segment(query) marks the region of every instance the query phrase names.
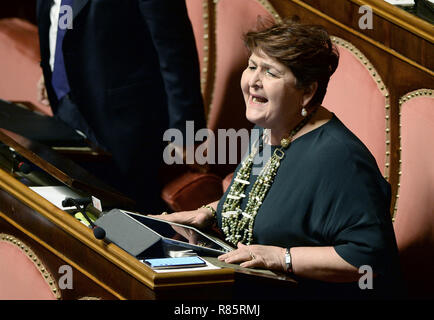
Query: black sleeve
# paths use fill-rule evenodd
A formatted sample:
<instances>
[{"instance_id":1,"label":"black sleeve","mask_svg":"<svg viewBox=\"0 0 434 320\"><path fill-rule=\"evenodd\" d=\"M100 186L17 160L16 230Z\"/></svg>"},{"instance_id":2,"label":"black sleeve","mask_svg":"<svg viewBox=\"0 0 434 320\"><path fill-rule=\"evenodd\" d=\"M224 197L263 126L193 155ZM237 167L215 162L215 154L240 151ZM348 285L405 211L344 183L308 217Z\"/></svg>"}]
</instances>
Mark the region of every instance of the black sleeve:
<instances>
[{"instance_id":1,"label":"black sleeve","mask_svg":"<svg viewBox=\"0 0 434 320\"><path fill-rule=\"evenodd\" d=\"M159 56L160 68L164 81L166 92L168 97L169 115L169 127L178 129L185 133L185 121L193 119L195 131L206 127L204 110L200 87L200 77L198 56L193 31L184 0L139 0L140 10L145 22L149 27L154 45Z\"/></svg>"},{"instance_id":2,"label":"black sleeve","mask_svg":"<svg viewBox=\"0 0 434 320\"><path fill-rule=\"evenodd\" d=\"M329 238L337 253L347 262L358 268L363 265L368 265L372 268L374 273L381 274L386 271L390 255L394 248L391 241L394 237L389 208L390 204L390 187L373 166L363 161L347 161L348 165L341 163L340 170L333 171L333 179L341 184L330 200L332 209L330 213L327 225Z\"/></svg>"}]
</instances>

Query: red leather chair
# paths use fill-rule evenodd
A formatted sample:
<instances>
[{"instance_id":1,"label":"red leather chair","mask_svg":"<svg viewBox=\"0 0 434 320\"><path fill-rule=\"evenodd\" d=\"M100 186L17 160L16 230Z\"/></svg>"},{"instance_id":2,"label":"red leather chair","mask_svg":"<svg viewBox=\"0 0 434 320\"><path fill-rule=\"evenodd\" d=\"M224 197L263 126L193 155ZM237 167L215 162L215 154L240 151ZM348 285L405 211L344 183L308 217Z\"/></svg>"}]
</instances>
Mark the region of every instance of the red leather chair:
<instances>
[{"instance_id":1,"label":"red leather chair","mask_svg":"<svg viewBox=\"0 0 434 320\"><path fill-rule=\"evenodd\" d=\"M340 56L338 68L331 77L323 105L331 111L335 113L340 120L364 143L374 156L380 169L387 180L389 173L390 144L389 131L389 98L388 91L375 68L364 55L355 46L348 42L337 37L332 37L333 43L337 46Z\"/></svg>"},{"instance_id":2,"label":"red leather chair","mask_svg":"<svg viewBox=\"0 0 434 320\"><path fill-rule=\"evenodd\" d=\"M35 106L37 111L48 115L52 115L51 109L41 104L37 101L37 94L36 85L42 73L41 69L39 65L40 60L39 41L38 31L36 26L25 20L14 18L9 18L5 19L0 19L0 68L2 76L0 78L0 98L9 101L29 102Z\"/></svg>"},{"instance_id":3,"label":"red leather chair","mask_svg":"<svg viewBox=\"0 0 434 320\"><path fill-rule=\"evenodd\" d=\"M0 300L56 300L61 298L60 292L54 279L40 260L28 246L18 239L10 235L4 234L0 234Z\"/></svg>"},{"instance_id":4,"label":"red leather chair","mask_svg":"<svg viewBox=\"0 0 434 320\"><path fill-rule=\"evenodd\" d=\"M408 286L409 294L413 297L434 298L434 202L433 198L434 192L434 149L431 144L434 136L434 90L428 89L421 89L405 95L400 101L400 125L401 147L400 157L401 163L398 195L394 217L394 227L401 258L402 269Z\"/></svg>"}]
</instances>

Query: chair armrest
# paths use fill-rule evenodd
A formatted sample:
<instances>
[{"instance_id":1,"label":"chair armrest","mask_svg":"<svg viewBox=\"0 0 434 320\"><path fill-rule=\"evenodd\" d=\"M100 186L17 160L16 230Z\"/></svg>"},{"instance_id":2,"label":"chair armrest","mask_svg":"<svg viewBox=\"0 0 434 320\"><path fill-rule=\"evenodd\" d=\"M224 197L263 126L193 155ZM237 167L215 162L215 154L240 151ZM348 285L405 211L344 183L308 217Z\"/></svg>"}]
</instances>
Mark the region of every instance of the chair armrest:
<instances>
[{"instance_id":1,"label":"chair armrest","mask_svg":"<svg viewBox=\"0 0 434 320\"><path fill-rule=\"evenodd\" d=\"M223 193L222 190L222 179L217 175L208 173L186 172L171 181L163 187L162 194L162 198L173 211L183 211L196 209L203 205L220 199Z\"/></svg>"}]
</instances>

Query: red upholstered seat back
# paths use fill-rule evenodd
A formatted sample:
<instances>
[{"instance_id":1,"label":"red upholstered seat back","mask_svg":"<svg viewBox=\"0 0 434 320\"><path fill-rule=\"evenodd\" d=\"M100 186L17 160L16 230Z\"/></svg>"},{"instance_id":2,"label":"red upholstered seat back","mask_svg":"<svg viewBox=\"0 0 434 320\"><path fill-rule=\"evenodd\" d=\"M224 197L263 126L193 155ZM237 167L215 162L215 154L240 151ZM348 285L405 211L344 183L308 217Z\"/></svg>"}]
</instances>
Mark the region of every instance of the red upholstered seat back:
<instances>
[{"instance_id":1,"label":"red upholstered seat back","mask_svg":"<svg viewBox=\"0 0 434 320\"><path fill-rule=\"evenodd\" d=\"M406 95L401 101L401 114L400 118L401 132L401 163L397 205L395 215L394 227L402 262L403 271L412 295L429 296L434 297L434 197L434 150L432 141L434 137L434 90L419 90Z\"/></svg>"},{"instance_id":2,"label":"red upholstered seat back","mask_svg":"<svg viewBox=\"0 0 434 320\"><path fill-rule=\"evenodd\" d=\"M388 176L388 171L389 163L388 158L391 153L387 150L388 144L387 138L388 132L388 95L387 90L375 69L365 56L356 48L349 43L336 37L332 37L333 41L338 47L340 56L338 68L331 78L323 104L328 109L336 114L340 119L368 148L374 156L380 169L385 176Z\"/></svg>"},{"instance_id":3,"label":"red upholstered seat back","mask_svg":"<svg viewBox=\"0 0 434 320\"><path fill-rule=\"evenodd\" d=\"M54 281L39 260L30 249L17 239L4 234L0 234L0 300L55 300L60 297Z\"/></svg>"},{"instance_id":4,"label":"red upholstered seat back","mask_svg":"<svg viewBox=\"0 0 434 320\"><path fill-rule=\"evenodd\" d=\"M210 42L212 39L212 29L210 29L210 22L212 18L208 13L213 9L208 6L212 5L212 1L208 0L199 1L195 0L186 0L186 5L188 13L192 26L195 38L196 46L198 53L201 77L201 88L205 106L209 103L209 86L213 84L208 81L209 76L208 72L210 59Z\"/></svg>"},{"instance_id":5,"label":"red upholstered seat back","mask_svg":"<svg viewBox=\"0 0 434 320\"><path fill-rule=\"evenodd\" d=\"M201 71L203 66L203 59L205 54L204 51L204 38L203 38L205 31L204 21L206 21L203 15L207 12L204 9L203 2L194 0L186 0L186 4L188 13L193 29L195 37L196 45L198 52L199 60L201 67Z\"/></svg>"},{"instance_id":6,"label":"red upholstered seat back","mask_svg":"<svg viewBox=\"0 0 434 320\"><path fill-rule=\"evenodd\" d=\"M246 120L245 113L245 106L243 97L241 92L240 83L242 72L247 67L248 54L242 39L244 33L256 27L258 16L265 20L269 20L274 21L275 17L271 13L272 8L265 8L259 1L255 0L234 1L232 0L219 0L216 5L216 60L215 79L212 103L210 107L208 127L213 130L220 128L248 128L253 125Z\"/></svg>"},{"instance_id":7,"label":"red upholstered seat back","mask_svg":"<svg viewBox=\"0 0 434 320\"><path fill-rule=\"evenodd\" d=\"M39 63L40 61L39 40L37 27L27 21L16 18L0 19L0 68L1 72L0 83L0 99L12 101L23 101L30 102L36 106L38 110L46 114L51 115L51 109L37 102L37 94L36 85L42 73Z\"/></svg>"}]
</instances>

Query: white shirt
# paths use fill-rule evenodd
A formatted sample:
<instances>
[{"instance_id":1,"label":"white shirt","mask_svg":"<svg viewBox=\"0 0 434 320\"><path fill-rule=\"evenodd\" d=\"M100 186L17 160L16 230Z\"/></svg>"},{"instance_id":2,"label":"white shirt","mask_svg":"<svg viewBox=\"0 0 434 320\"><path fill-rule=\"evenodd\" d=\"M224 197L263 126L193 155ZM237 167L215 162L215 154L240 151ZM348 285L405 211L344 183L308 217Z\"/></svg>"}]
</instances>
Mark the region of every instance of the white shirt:
<instances>
[{"instance_id":1,"label":"white shirt","mask_svg":"<svg viewBox=\"0 0 434 320\"><path fill-rule=\"evenodd\" d=\"M54 3L51 8L50 13L50 21L51 23L49 31L49 40L50 54L50 58L49 62L51 67L52 72L54 68L55 53L57 38L58 25L59 21L59 16L60 10L61 0L54 0Z\"/></svg>"}]
</instances>

